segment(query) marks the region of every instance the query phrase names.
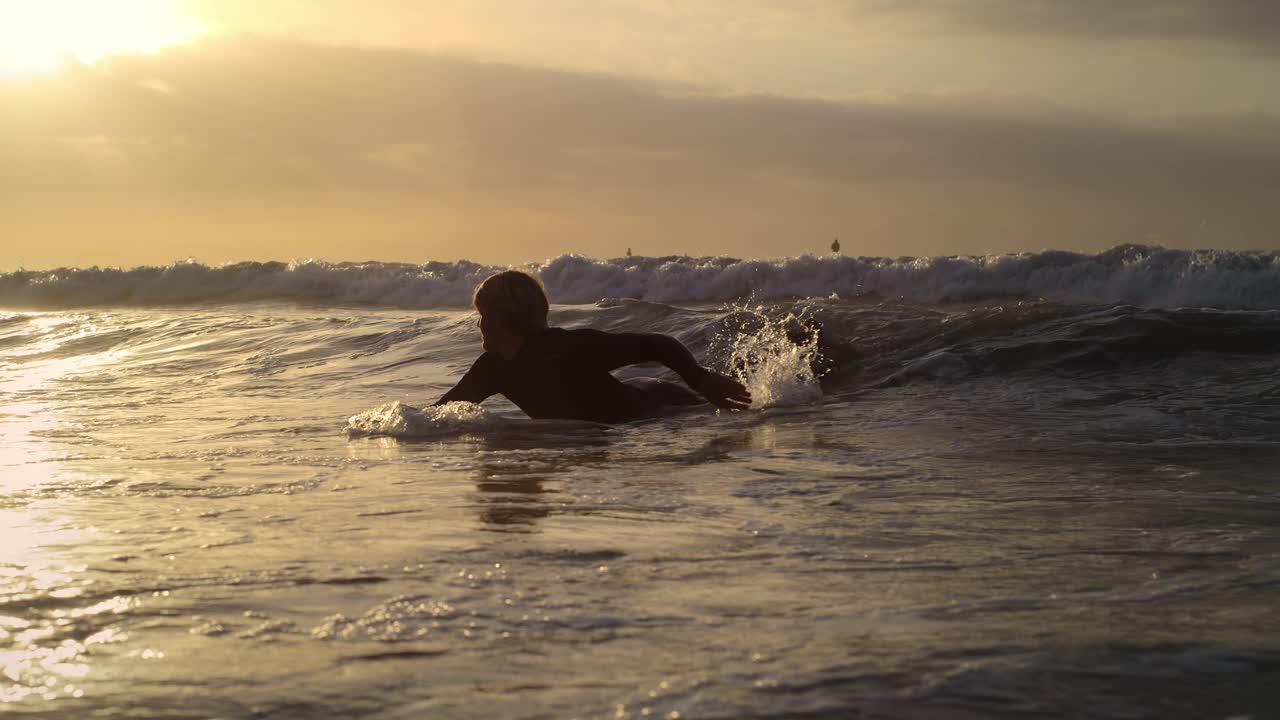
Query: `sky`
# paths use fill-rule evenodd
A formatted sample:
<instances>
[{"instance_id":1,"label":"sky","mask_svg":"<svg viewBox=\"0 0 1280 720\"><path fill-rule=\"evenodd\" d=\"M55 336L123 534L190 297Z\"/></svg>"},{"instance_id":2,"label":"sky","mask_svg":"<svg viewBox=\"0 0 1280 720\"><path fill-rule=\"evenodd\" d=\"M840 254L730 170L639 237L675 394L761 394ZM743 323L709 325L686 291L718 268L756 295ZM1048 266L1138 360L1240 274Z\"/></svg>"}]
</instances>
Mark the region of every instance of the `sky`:
<instances>
[{"instance_id":1,"label":"sky","mask_svg":"<svg viewBox=\"0 0 1280 720\"><path fill-rule=\"evenodd\" d=\"M1103 249L1124 243L1239 249L1280 249L1280 3L1264 0L215 0L0 0L0 269L299 259L524 263L572 252L598 257L676 254L776 257L823 251L838 236L846 254L888 256Z\"/></svg>"}]
</instances>

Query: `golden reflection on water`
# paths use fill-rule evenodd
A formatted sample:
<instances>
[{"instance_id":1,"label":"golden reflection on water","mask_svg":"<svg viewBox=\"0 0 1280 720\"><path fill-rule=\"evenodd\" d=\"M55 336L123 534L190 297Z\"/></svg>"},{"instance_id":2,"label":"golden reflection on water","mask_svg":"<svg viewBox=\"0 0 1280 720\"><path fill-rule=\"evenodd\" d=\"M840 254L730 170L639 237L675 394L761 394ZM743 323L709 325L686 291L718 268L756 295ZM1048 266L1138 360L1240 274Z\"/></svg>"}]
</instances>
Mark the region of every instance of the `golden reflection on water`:
<instances>
[{"instance_id":1,"label":"golden reflection on water","mask_svg":"<svg viewBox=\"0 0 1280 720\"><path fill-rule=\"evenodd\" d=\"M8 362L0 365L0 452L0 496L28 490L54 479L61 469L57 450L49 440L49 435L65 424L58 414L56 406L49 398L57 383L71 377L89 373L122 359L128 352L121 350L40 359L41 355L55 353L62 345L90 336L97 331L98 324L86 318L51 314L34 317L29 322L38 340L20 348L6 351L8 358L28 358L23 362Z\"/></svg>"},{"instance_id":2,"label":"golden reflection on water","mask_svg":"<svg viewBox=\"0 0 1280 720\"><path fill-rule=\"evenodd\" d=\"M349 440L346 445L347 455L351 460L373 460L386 461L399 459L402 455L401 442L395 438L383 436L379 437L371 437Z\"/></svg>"},{"instance_id":3,"label":"golden reflection on water","mask_svg":"<svg viewBox=\"0 0 1280 720\"><path fill-rule=\"evenodd\" d=\"M0 706L29 699L80 698L86 691L76 683L89 675L88 647L125 639L115 628L99 629L80 638L81 630L101 625L87 622L96 615L123 613L133 601L126 597L109 598L79 608L67 604L84 593L93 581L86 577L87 566L67 557L67 550L83 547L85 530L73 526L55 510L62 500L32 495L34 491L64 477L63 456L53 437L65 425L51 396L65 378L91 372L121 357L122 351L110 351L70 357L55 357L61 345L95 333L96 324L86 318L48 313L30 319L30 333L39 339L7 354L24 361L0 364L0 535Z\"/></svg>"},{"instance_id":4,"label":"golden reflection on water","mask_svg":"<svg viewBox=\"0 0 1280 720\"><path fill-rule=\"evenodd\" d=\"M90 581L82 578L87 566L67 563L48 548L59 546L74 546L81 538L78 530L41 520L30 507L0 510L0 609L13 605L25 609L24 618L9 614L0 615L0 703L16 702L32 696L47 699L67 696L81 697L84 690L68 681L83 679L90 670L85 655L88 646L114 639L100 632L81 641L66 636L80 618L105 612L118 612L118 603L103 601L85 608L53 609L56 602L80 596Z\"/></svg>"},{"instance_id":5,"label":"golden reflection on water","mask_svg":"<svg viewBox=\"0 0 1280 720\"><path fill-rule=\"evenodd\" d=\"M447 446L450 453L456 452L460 447L477 451L481 449L482 437L467 435L460 435L449 439L448 444L442 441L384 436L363 437L347 440L346 449L348 458L357 461L364 460L395 461L404 459L406 455L430 455L437 451L443 452Z\"/></svg>"},{"instance_id":6,"label":"golden reflection on water","mask_svg":"<svg viewBox=\"0 0 1280 720\"><path fill-rule=\"evenodd\" d=\"M31 489L52 479L57 471L56 463L57 453L47 442L42 441L39 434L53 431L59 423L49 410L48 403L6 401L0 415L0 494L6 495Z\"/></svg>"}]
</instances>

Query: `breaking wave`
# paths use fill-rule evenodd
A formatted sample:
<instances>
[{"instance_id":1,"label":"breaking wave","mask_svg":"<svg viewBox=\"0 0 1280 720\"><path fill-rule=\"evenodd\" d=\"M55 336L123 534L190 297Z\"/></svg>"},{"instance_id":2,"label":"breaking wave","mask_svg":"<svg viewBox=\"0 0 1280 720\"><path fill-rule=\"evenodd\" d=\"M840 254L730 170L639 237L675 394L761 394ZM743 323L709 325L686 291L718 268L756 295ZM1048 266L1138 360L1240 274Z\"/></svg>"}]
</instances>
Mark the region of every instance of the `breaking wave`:
<instances>
[{"instance_id":1,"label":"breaking wave","mask_svg":"<svg viewBox=\"0 0 1280 720\"><path fill-rule=\"evenodd\" d=\"M891 258L811 255L773 260L745 260L726 257L637 257L602 260L569 254L527 267L540 275L557 304L588 304L611 298L631 298L659 302L716 302L747 298L762 300L802 297L883 298L925 303L967 302L997 298L1041 299L1060 303L1127 304L1150 307L1280 308L1280 252L1190 251L1126 244L1098 254L1051 251L999 255ZM334 263L312 260L295 262L243 262L212 267L193 261L128 269L94 267L0 273L0 307L152 306L277 300L422 308L462 307L469 304L473 288L484 277L503 268L467 261L423 263Z\"/></svg>"}]
</instances>

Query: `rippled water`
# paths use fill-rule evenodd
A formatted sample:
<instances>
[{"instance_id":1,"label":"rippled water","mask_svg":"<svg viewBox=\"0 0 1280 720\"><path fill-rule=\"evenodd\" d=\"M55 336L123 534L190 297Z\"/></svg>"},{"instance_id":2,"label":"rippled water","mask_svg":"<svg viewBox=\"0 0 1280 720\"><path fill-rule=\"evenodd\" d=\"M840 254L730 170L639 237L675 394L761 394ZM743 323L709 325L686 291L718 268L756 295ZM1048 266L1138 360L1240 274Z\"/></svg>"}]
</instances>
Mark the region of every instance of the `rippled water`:
<instances>
[{"instance_id":1,"label":"rippled water","mask_svg":"<svg viewBox=\"0 0 1280 720\"><path fill-rule=\"evenodd\" d=\"M917 306L833 301L756 309L621 303L556 308L560 324L672 332L719 363L743 356L775 406L726 416L700 412L617 427L523 419L506 403L424 417L397 437L343 434L348 418L396 400L421 408L447 389L479 350L470 313L269 304L0 314L0 709L25 717L351 718L1150 717L1273 717L1280 705L1280 313L1042 305ZM760 345L791 311L818 318L839 361L818 387L794 376L790 345Z\"/></svg>"}]
</instances>

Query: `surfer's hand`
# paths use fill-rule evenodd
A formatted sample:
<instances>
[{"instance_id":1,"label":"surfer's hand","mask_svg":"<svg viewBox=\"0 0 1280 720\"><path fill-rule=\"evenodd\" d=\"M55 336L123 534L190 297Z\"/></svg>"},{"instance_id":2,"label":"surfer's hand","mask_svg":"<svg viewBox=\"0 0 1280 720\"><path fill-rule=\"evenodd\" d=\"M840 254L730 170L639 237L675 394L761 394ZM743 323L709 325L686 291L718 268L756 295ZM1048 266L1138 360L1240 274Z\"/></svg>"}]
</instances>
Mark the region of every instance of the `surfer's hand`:
<instances>
[{"instance_id":1,"label":"surfer's hand","mask_svg":"<svg viewBox=\"0 0 1280 720\"><path fill-rule=\"evenodd\" d=\"M720 408L727 409L745 409L751 403L751 395L741 383L727 376L711 370L706 370L699 384L697 391L710 402Z\"/></svg>"}]
</instances>

